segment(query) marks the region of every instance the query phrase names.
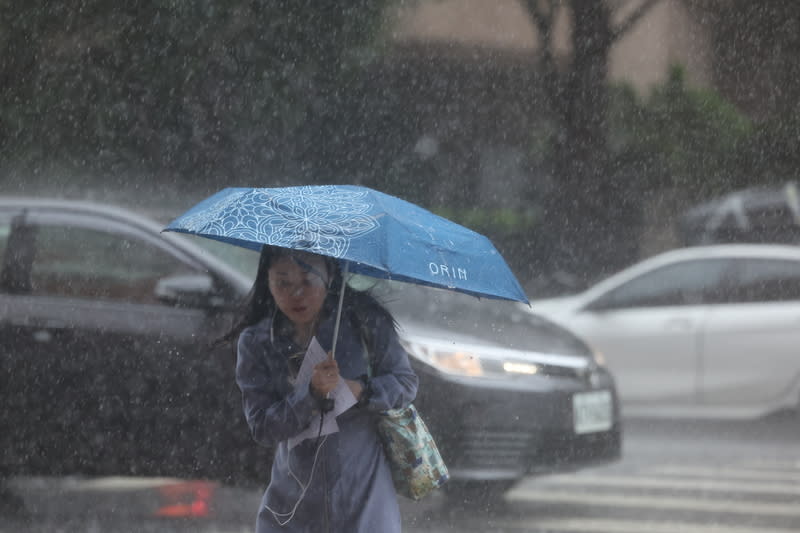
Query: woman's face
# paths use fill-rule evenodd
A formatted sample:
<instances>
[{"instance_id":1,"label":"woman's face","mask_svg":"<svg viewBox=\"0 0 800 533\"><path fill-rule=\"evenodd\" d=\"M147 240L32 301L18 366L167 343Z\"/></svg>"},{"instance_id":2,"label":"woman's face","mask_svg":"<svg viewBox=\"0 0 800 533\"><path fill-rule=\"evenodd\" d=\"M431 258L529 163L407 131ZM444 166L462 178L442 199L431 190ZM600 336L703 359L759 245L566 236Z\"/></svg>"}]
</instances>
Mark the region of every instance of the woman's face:
<instances>
[{"instance_id":1,"label":"woman's face","mask_svg":"<svg viewBox=\"0 0 800 533\"><path fill-rule=\"evenodd\" d=\"M317 255L301 253L289 256L282 256L273 261L268 271L269 289L280 311L297 327L302 327L311 325L321 310L326 297L330 274L323 258Z\"/></svg>"}]
</instances>

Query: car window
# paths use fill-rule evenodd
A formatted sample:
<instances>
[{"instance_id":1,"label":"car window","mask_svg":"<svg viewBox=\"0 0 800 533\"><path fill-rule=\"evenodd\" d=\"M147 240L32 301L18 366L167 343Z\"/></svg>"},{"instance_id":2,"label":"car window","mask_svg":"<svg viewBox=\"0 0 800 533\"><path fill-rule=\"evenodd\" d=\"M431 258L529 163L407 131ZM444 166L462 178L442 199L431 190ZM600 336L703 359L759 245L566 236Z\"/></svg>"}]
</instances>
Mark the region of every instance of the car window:
<instances>
[{"instance_id":1,"label":"car window","mask_svg":"<svg viewBox=\"0 0 800 533\"><path fill-rule=\"evenodd\" d=\"M11 231L11 224L10 220L6 220L0 217L0 265L2 265L7 245Z\"/></svg>"},{"instance_id":2,"label":"car window","mask_svg":"<svg viewBox=\"0 0 800 533\"><path fill-rule=\"evenodd\" d=\"M595 309L615 309L639 307L674 306L690 305L702 303L712 303L719 300L724 292L725 275L731 270L731 261L727 259L707 259L705 260L691 260L658 268L641 275L606 293L589 306Z\"/></svg>"},{"instance_id":3,"label":"car window","mask_svg":"<svg viewBox=\"0 0 800 533\"><path fill-rule=\"evenodd\" d=\"M800 300L800 262L796 261L752 258L739 260L737 282L730 296L730 302L749 302L785 301Z\"/></svg>"},{"instance_id":4,"label":"car window","mask_svg":"<svg viewBox=\"0 0 800 533\"><path fill-rule=\"evenodd\" d=\"M36 251L31 270L30 281L32 295L42 295L124 301L134 303L158 303L154 291L157 281L165 276L194 273L189 267L164 251L141 240L124 235L80 227L39 226L36 232Z\"/></svg>"},{"instance_id":5,"label":"car window","mask_svg":"<svg viewBox=\"0 0 800 533\"><path fill-rule=\"evenodd\" d=\"M32 248L26 245L31 241L29 229L21 223L23 218L19 213L3 212L0 215L0 259L0 290L11 293L28 292L30 288L27 266L32 255Z\"/></svg>"},{"instance_id":6,"label":"car window","mask_svg":"<svg viewBox=\"0 0 800 533\"><path fill-rule=\"evenodd\" d=\"M772 205L748 211L747 216L748 224L747 228L742 228L732 221L719 227L712 236L713 242L743 242L766 243L792 243L800 241L800 228L795 220L795 216L789 205Z\"/></svg>"}]
</instances>

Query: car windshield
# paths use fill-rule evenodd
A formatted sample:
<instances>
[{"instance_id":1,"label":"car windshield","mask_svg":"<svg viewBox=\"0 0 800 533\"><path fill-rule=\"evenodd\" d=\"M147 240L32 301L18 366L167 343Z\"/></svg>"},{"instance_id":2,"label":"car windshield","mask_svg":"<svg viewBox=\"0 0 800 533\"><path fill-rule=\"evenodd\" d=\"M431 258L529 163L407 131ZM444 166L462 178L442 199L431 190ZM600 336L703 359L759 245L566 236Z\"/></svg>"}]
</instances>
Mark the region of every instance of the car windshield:
<instances>
[{"instance_id":1,"label":"car windshield","mask_svg":"<svg viewBox=\"0 0 800 533\"><path fill-rule=\"evenodd\" d=\"M399 322L413 327L414 331L425 331L434 328L441 328L453 339L461 338L481 342L487 342L507 348L557 354L588 355L588 349L583 343L571 334L550 322L521 308L518 303L486 298L481 299L466 294L405 283L359 279L355 277L351 282L355 287L374 286L371 290L387 307Z\"/></svg>"}]
</instances>

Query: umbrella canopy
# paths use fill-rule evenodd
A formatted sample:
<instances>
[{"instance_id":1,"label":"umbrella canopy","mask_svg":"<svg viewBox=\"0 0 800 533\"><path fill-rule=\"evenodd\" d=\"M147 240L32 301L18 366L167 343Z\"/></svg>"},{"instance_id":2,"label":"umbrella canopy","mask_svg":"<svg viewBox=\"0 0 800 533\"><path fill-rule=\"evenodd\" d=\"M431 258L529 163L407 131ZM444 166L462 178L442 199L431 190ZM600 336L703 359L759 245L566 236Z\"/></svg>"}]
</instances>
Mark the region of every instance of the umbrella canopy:
<instances>
[{"instance_id":1,"label":"umbrella canopy","mask_svg":"<svg viewBox=\"0 0 800 533\"><path fill-rule=\"evenodd\" d=\"M226 188L201 202L169 224L164 230L196 235L259 251L264 244L311 252L340 259L348 272L448 289L482 297L528 302L526 295L505 261L488 238L411 203L366 187L347 185L272 188Z\"/></svg>"}]
</instances>

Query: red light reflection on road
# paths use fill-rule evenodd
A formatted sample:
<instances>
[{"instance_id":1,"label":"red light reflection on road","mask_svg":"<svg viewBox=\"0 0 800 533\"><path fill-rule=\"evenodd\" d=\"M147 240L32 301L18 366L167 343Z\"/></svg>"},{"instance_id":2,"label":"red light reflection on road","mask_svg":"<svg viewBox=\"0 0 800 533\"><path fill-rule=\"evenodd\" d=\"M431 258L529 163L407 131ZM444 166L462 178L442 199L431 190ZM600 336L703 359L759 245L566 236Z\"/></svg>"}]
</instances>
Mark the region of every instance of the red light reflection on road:
<instances>
[{"instance_id":1,"label":"red light reflection on road","mask_svg":"<svg viewBox=\"0 0 800 533\"><path fill-rule=\"evenodd\" d=\"M158 488L162 503L160 507L154 514L159 517L180 518L189 517L193 518L210 516L210 503L218 484L207 481L185 481L162 486Z\"/></svg>"}]
</instances>

